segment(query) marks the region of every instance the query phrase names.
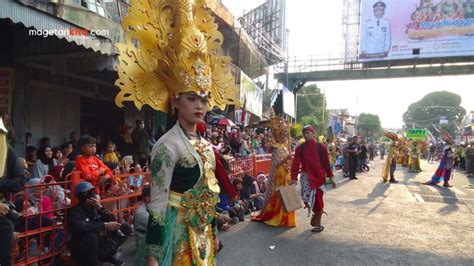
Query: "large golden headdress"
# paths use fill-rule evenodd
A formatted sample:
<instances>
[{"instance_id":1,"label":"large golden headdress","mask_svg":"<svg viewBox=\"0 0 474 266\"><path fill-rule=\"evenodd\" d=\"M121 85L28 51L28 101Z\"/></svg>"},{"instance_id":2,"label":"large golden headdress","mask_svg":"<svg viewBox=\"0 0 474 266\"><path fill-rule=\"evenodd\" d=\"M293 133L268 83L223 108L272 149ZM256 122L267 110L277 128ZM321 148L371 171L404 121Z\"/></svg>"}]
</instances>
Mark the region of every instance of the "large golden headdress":
<instances>
[{"instance_id":1,"label":"large golden headdress","mask_svg":"<svg viewBox=\"0 0 474 266\"><path fill-rule=\"evenodd\" d=\"M115 101L118 107L122 107L124 101L132 101L139 110L145 104L150 105L153 109L165 112L169 112L169 97L174 96L179 96L180 93L193 92L201 96L209 96L210 106L224 109L226 104L237 104L237 90L234 79L230 71L230 58L221 55L221 46L223 42L223 35L217 30L217 26L205 0L132 0L128 15L124 18L122 23L125 32L126 42L115 45L119 51L118 79L115 84L120 90Z\"/></svg>"},{"instance_id":2,"label":"large golden headdress","mask_svg":"<svg viewBox=\"0 0 474 266\"><path fill-rule=\"evenodd\" d=\"M286 144L282 142L286 136L287 139L289 135L289 124L283 119L273 114L272 113L271 120L271 131L273 138L273 140L281 144Z\"/></svg>"}]
</instances>

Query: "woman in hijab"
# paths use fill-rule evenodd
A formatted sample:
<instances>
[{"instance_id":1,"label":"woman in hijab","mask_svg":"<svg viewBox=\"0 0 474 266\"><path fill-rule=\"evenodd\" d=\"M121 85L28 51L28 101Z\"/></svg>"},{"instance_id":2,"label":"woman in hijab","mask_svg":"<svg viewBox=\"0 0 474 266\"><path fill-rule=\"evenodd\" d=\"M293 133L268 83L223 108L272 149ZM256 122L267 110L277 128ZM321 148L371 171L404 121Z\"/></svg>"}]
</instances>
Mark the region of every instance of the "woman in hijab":
<instances>
[{"instance_id":1,"label":"woman in hijab","mask_svg":"<svg viewBox=\"0 0 474 266\"><path fill-rule=\"evenodd\" d=\"M35 163L33 170L33 178L41 178L47 175L50 169L53 169L54 166L58 164L56 159L53 158L53 151L51 147L49 146L45 146L41 148L40 148L38 152L38 158Z\"/></svg>"}]
</instances>

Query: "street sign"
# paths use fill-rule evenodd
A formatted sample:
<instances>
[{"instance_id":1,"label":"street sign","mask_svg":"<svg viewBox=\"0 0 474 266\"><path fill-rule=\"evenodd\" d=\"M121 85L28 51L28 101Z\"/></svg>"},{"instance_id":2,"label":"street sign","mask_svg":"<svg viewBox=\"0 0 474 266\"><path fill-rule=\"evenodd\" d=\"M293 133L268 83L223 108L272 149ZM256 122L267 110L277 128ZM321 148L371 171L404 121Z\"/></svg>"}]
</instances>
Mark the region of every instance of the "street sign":
<instances>
[{"instance_id":1,"label":"street sign","mask_svg":"<svg viewBox=\"0 0 474 266\"><path fill-rule=\"evenodd\" d=\"M408 139L419 140L425 140L427 139L428 131L425 129L413 129L413 128L407 130L407 137Z\"/></svg>"}]
</instances>

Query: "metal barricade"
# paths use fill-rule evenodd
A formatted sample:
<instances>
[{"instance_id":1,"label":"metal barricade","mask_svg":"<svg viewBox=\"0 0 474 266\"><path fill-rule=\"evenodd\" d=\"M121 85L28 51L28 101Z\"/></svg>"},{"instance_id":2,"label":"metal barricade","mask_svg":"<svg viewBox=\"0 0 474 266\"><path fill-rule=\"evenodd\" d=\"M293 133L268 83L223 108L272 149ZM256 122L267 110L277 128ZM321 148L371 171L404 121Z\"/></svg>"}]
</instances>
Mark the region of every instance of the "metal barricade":
<instances>
[{"instance_id":1,"label":"metal barricade","mask_svg":"<svg viewBox=\"0 0 474 266\"><path fill-rule=\"evenodd\" d=\"M68 199L68 192L71 188L72 180L67 180L62 182L54 182L46 183L43 181L39 184L25 186L25 190L14 195L12 200L22 215L15 224L15 230L13 260L13 265L27 265L36 263L39 265L49 265L59 260L60 255L65 251L67 242L67 226L65 221L67 220L67 211L71 203Z\"/></svg>"}]
</instances>

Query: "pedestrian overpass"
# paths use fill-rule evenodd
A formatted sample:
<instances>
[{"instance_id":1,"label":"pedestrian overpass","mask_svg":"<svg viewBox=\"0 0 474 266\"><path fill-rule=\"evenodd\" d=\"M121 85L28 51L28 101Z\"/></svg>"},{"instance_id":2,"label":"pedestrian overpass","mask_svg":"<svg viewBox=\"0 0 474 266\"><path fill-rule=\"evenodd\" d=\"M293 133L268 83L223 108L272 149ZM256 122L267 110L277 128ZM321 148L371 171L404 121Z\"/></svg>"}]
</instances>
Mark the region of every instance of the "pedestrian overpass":
<instances>
[{"instance_id":1,"label":"pedestrian overpass","mask_svg":"<svg viewBox=\"0 0 474 266\"><path fill-rule=\"evenodd\" d=\"M359 62L356 60L347 60L342 56L311 56L290 58L287 63L281 63L276 69L275 79L286 86L290 90L295 93L304 86L306 82L349 80L377 79L439 76L448 75L465 75L474 74L474 56L466 57L454 57L423 59L416 59L372 62Z\"/></svg>"}]
</instances>

